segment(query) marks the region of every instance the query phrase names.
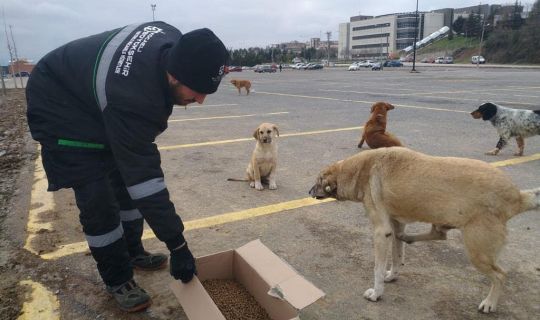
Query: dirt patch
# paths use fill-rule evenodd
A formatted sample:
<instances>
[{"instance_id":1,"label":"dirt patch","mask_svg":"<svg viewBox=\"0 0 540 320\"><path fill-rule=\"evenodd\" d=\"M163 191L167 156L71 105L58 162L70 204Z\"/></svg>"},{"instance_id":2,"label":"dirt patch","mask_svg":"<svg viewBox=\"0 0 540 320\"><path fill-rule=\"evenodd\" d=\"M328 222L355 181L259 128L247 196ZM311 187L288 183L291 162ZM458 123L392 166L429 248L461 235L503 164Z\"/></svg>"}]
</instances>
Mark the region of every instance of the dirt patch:
<instances>
[{"instance_id":1,"label":"dirt patch","mask_svg":"<svg viewBox=\"0 0 540 320\"><path fill-rule=\"evenodd\" d=\"M11 201L17 186L17 182L21 169L26 161L31 160L34 155L25 151L27 142L26 105L24 90L20 89L7 90L7 96L0 96L0 178L0 223L0 274L3 274L0 278L0 314L3 319L15 319L20 312L23 299L25 295L24 290L17 285L23 276L19 269L18 264L13 263L15 251L10 240L10 235L5 225L6 218L13 213Z\"/></svg>"}]
</instances>

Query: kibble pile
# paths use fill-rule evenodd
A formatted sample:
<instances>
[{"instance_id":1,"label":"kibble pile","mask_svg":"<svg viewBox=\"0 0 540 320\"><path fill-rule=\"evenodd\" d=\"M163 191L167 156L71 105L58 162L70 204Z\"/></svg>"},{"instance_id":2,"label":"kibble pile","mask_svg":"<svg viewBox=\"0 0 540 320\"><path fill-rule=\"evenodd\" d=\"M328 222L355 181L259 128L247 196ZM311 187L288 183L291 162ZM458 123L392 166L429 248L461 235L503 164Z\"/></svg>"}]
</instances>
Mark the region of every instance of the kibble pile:
<instances>
[{"instance_id":1,"label":"kibble pile","mask_svg":"<svg viewBox=\"0 0 540 320\"><path fill-rule=\"evenodd\" d=\"M227 320L271 320L271 319L264 309L260 306L253 296L240 284L232 280L213 279L203 281L202 284L219 309Z\"/></svg>"}]
</instances>

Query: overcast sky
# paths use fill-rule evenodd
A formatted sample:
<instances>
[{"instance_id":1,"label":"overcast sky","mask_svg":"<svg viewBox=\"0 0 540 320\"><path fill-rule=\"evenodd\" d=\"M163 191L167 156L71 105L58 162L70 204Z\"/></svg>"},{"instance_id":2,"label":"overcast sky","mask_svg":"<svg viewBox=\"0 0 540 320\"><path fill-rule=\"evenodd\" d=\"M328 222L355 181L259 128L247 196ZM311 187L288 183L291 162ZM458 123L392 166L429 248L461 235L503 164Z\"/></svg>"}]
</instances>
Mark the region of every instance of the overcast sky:
<instances>
[{"instance_id":1,"label":"overcast sky","mask_svg":"<svg viewBox=\"0 0 540 320\"><path fill-rule=\"evenodd\" d=\"M415 0L394 0L390 1L370 0L317 0L313 1L299 0L154 0L52 0L46 1L32 0L1 0L4 13L0 33L0 63L5 66L9 60L4 22L11 39L10 24L12 30L19 58L27 58L37 62L43 55L57 47L72 40L136 22L152 21L151 4L156 4L155 19L167 22L184 32L203 27L209 27L220 37L227 47L236 49L256 46L265 47L270 44L292 41L307 41L315 36L325 40L327 31L332 32L331 40L337 40L339 23L348 22L350 17L356 15L379 15L400 12L414 11L416 7ZM478 5L478 0L419 0L419 12L451 7L455 8ZM489 4L513 3L513 0L503 1L497 0Z\"/></svg>"}]
</instances>

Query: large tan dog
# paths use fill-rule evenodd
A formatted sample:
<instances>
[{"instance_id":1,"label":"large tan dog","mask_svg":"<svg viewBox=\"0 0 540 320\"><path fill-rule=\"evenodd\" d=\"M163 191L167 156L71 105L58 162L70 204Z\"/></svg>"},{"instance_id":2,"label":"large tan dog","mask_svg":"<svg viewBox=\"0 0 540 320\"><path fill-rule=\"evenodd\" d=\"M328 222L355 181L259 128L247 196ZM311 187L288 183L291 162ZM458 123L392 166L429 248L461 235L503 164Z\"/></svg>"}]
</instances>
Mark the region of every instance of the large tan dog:
<instances>
[{"instance_id":1,"label":"large tan dog","mask_svg":"<svg viewBox=\"0 0 540 320\"><path fill-rule=\"evenodd\" d=\"M262 123L254 131L253 136L257 142L246 171L247 176L246 179L239 179L229 178L228 181L249 181L251 187L260 190L264 189L262 182L268 182L269 188L272 190L277 189L276 178L277 156L277 151L278 149L275 137L279 137L279 131L277 125L270 123Z\"/></svg>"},{"instance_id":2,"label":"large tan dog","mask_svg":"<svg viewBox=\"0 0 540 320\"><path fill-rule=\"evenodd\" d=\"M365 123L360 141L357 145L360 149L365 141L371 149L374 149L383 147L402 146L400 140L391 133L386 131L387 119L387 113L395 108L393 105L385 102L377 102L372 105L370 119Z\"/></svg>"},{"instance_id":3,"label":"large tan dog","mask_svg":"<svg viewBox=\"0 0 540 320\"><path fill-rule=\"evenodd\" d=\"M384 283L396 280L403 257L403 242L446 239L446 233L449 229L456 228L462 231L465 246L472 264L491 280L492 285L488 295L479 305L479 310L485 313L495 311L506 273L496 263L497 257L505 241L507 220L524 211L540 208L540 188L520 191L502 171L485 162L464 158L438 157L430 156L401 147L368 150L333 164L321 171L309 194L318 199L330 198L363 202L368 217L373 225L375 254L374 286L363 293L369 301L377 301L383 293ZM417 235L404 235L405 224L416 221L434 224L430 233ZM390 270L386 271L386 253L392 241L392 260Z\"/></svg>"},{"instance_id":4,"label":"large tan dog","mask_svg":"<svg viewBox=\"0 0 540 320\"><path fill-rule=\"evenodd\" d=\"M249 95L251 86L251 82L248 80L243 80L233 79L229 82L234 85L238 90L239 96L241 93L241 88L244 87L247 93L246 95Z\"/></svg>"}]
</instances>

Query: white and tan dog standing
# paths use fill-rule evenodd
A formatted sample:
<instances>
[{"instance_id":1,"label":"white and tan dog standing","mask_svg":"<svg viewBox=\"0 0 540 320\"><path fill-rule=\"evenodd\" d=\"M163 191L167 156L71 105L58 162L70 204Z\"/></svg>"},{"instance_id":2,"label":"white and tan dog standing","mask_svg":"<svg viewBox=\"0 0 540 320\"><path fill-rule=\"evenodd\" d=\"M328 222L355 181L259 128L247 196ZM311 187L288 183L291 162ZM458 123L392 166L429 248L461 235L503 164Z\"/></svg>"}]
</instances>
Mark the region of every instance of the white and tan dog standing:
<instances>
[{"instance_id":1,"label":"white and tan dog standing","mask_svg":"<svg viewBox=\"0 0 540 320\"><path fill-rule=\"evenodd\" d=\"M269 189L273 190L277 189L276 179L277 153L278 149L276 140L275 138L279 136L279 129L275 124L269 123L261 123L256 129L253 134L253 136L257 142L246 170L247 175L246 179L239 179L229 178L228 181L249 181L251 187L260 190L264 189L262 182L268 182Z\"/></svg>"},{"instance_id":2,"label":"white and tan dog standing","mask_svg":"<svg viewBox=\"0 0 540 320\"><path fill-rule=\"evenodd\" d=\"M374 231L373 239L375 251L374 286L365 291L364 298L375 302L382 296L385 282L391 282L397 278L403 257L403 242L409 243L426 240L444 240L449 229L459 229L462 233L465 246L471 263L491 280L491 289L478 308L483 313L495 312L506 274L497 263L497 257L505 242L507 221L522 212L540 208L540 188L520 191L504 172L483 161L463 158L430 156L401 147L393 147L365 151L329 166L321 171L314 186L310 191L310 195L318 199L333 198L342 201L348 200L362 202ZM416 221L433 224L432 231L424 234L410 235L404 233L405 224ZM390 271L386 269L386 254L392 242L392 257Z\"/></svg>"}]
</instances>

